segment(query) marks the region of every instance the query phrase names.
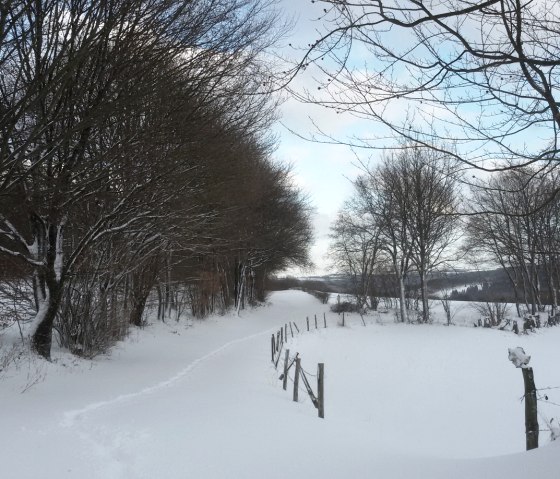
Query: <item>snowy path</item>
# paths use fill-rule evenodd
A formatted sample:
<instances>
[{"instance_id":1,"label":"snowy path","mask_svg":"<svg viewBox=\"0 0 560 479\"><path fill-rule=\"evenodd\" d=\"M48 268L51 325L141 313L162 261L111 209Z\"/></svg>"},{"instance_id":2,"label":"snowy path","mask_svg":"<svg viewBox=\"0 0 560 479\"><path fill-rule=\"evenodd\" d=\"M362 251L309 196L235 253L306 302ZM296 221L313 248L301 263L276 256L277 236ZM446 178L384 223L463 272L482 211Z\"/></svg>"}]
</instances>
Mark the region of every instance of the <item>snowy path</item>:
<instances>
[{"instance_id":1,"label":"snowy path","mask_svg":"<svg viewBox=\"0 0 560 479\"><path fill-rule=\"evenodd\" d=\"M142 389L139 391L121 395L109 400L92 403L82 408L65 413L65 419L61 424L66 427L72 427L77 420L88 414L100 409L104 409L119 405L121 403L130 401L134 399L142 399L144 396L152 394L175 385L187 375L202 363L212 358L228 348L235 345L257 338L268 336L277 329L273 328L262 332L238 339L232 340L201 357L196 359L175 375L156 384Z\"/></svg>"},{"instance_id":2,"label":"snowy path","mask_svg":"<svg viewBox=\"0 0 560 479\"><path fill-rule=\"evenodd\" d=\"M225 317L198 324L193 328L158 325L141 332L138 338L114 352L111 359L96 361L91 371L54 365L47 380L20 395L13 380L0 385L2 404L11 404L1 412L0 447L2 478L32 479L143 479L306 478L310 477L335 478L504 479L555 477L560 465L556 444L530 453L480 459L448 459L437 450L428 455L415 442L423 436L398 420L416 415L429 422L430 409L412 396L422 382L410 382L406 395L397 401L373 399L370 393L355 390L356 377L343 373L353 356L366 353L370 340L379 341L373 355L363 360L377 368L372 376L376 387L388 387L382 357L408 350L407 341L421 341L426 351L433 350L429 338L450 343L440 347L443 355L452 354L455 347L449 338L474 339L480 348L496 347L501 357L504 342L511 338L486 331L437 329L424 331L410 326L398 329L393 325L368 327L369 340L360 327L305 334L292 343L311 364L327 349L342 359L340 372L329 362L327 368L327 420L320 420L308 399L296 405L284 390L269 361L269 334L290 318L303 322L306 315L321 314L325 307L303 293L289 292L273 295L273 306L246 313L240 318ZM414 365L412 375L424 374L421 364L392 362L394 373L403 376ZM554 349L560 334L526 339ZM448 417L461 429L470 421L453 411ZM429 368L442 378L449 372L444 368ZM402 437L386 435L399 426ZM371 409L371 417L364 416L362 404ZM343 348L345 337L353 342Z\"/></svg>"},{"instance_id":3,"label":"snowy path","mask_svg":"<svg viewBox=\"0 0 560 479\"><path fill-rule=\"evenodd\" d=\"M4 410L1 417L0 454L4 468L18 472L12 477L25 478L37 477L37 466L42 470L40 477L51 478L65 477L96 478L131 477L158 477L125 472L131 469L126 451L134 449L139 456L150 456L159 470L161 461L149 452L172 442L180 446L183 441L172 432L159 429L161 437L152 437L150 448L142 445L151 426L156 430L159 422L178 431L181 417L187 424L182 425L186 431L192 430L188 423L195 416L220 408L220 404L212 405L210 401L199 399L214 396L209 387L214 382L220 383L220 375L224 373L220 361L246 349L246 344L265 348L268 356L268 337L294 308L300 313L300 303L279 298L280 308L264 308L244 313L242 317L226 317L205 321L190 329L181 324L172 327L158 324L138 334L138 338L113 352L111 359L94 361L91 372L69 365L72 360L63 356L53 365L36 360L29 364L27 376L48 374L48 379L19 394L28 380L22 371L0 382L0 396L2 403L14 406ZM270 376L270 368L260 351L253 359L260 373ZM175 398L177 402L161 410L167 396ZM315 302L304 294L299 300L307 304ZM208 371L202 367L207 365L217 378L208 379ZM225 390L214 393L219 403ZM177 477L185 477L184 473L178 472ZM157 412L165 414L163 418L157 416ZM143 428L133 428L140 422ZM34 460L29 461L31 449Z\"/></svg>"}]
</instances>

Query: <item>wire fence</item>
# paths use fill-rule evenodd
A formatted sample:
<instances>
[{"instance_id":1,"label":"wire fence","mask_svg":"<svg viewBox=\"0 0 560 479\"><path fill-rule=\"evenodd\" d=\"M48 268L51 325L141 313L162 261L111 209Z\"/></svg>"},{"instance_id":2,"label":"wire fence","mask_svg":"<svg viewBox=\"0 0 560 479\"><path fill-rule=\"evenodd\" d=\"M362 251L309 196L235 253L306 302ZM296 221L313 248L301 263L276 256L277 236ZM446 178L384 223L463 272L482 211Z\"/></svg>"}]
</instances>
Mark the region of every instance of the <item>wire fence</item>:
<instances>
[{"instance_id":1,"label":"wire fence","mask_svg":"<svg viewBox=\"0 0 560 479\"><path fill-rule=\"evenodd\" d=\"M303 328L301 330L295 322L290 322L281 327L276 333L271 335L271 360L277 370L283 352L284 358L283 371L279 378L283 383L283 389L287 391L288 381L292 382L293 397L293 401L299 402L301 392L303 397L309 399L313 405L318 411L318 416L324 419L324 363L317 364L317 373L313 374L302 367L300 354L296 353L294 356L290 355L290 350L286 347L288 340L298 334L305 332ZM311 324L308 316L306 319L306 324L308 332L313 324L315 329L319 329L319 323L316 314ZM323 315L323 328L327 327L326 315ZM316 383L315 388L313 383Z\"/></svg>"}]
</instances>

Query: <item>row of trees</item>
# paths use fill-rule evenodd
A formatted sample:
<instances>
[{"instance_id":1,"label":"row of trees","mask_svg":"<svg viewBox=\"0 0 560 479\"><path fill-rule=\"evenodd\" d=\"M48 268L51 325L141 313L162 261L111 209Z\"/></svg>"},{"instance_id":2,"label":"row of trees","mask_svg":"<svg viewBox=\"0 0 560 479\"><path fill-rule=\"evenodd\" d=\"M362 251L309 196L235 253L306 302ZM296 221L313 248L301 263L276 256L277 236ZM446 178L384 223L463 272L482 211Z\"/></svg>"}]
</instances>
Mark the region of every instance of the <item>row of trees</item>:
<instances>
[{"instance_id":1,"label":"row of trees","mask_svg":"<svg viewBox=\"0 0 560 479\"><path fill-rule=\"evenodd\" d=\"M398 151L402 144L417 145L446 161L450 157L463 166L463 182L472 184L472 207L460 211L473 216L466 229L471 257L481 255L503 266L508 273L519 304L525 304L531 312L539 309L545 301L556 307L558 293L556 211L560 185L557 179L558 155L560 46L558 42L560 13L554 1L487 0L479 2L467 0L354 0L317 0L322 12L317 37L292 71L293 75L312 70L317 86L293 91L302 101L319 105L372 122L365 135L355 134L350 138L334 138L323 131L316 132L323 141L342 142L368 151L388 148Z\"/></svg>"},{"instance_id":2,"label":"row of trees","mask_svg":"<svg viewBox=\"0 0 560 479\"><path fill-rule=\"evenodd\" d=\"M0 14L0 264L10 265L0 280L29 279L35 317L30 328L33 349L48 359L55 329L62 344L82 354L93 354L124 334L130 324L140 324L149 294L157 286L161 318L177 307L181 296L187 296L194 313L202 316L216 307L241 306L262 296L263 276L292 263L305 263L310 235L309 210L304 199L291 183L290 170L271 161L272 143L266 132L276 112L268 80L271 72L262 55L274 42L279 32L269 2L258 0L174 0L145 2L138 0L19 0L4 2Z\"/></svg>"},{"instance_id":3,"label":"row of trees","mask_svg":"<svg viewBox=\"0 0 560 479\"><path fill-rule=\"evenodd\" d=\"M400 317L402 321L408 321L407 295L407 280L413 272L417 274L420 286L421 312L420 321L429 321L428 284L430 273L445 262L449 246L458 239L457 230L458 219L457 214L458 190L455 164L452 160L435 156L432 152L417 145L403 148L400 153L387 155L377 168L365 168L365 174L356 180L354 195L347 203L332 227L332 252L338 268L353 277L359 306L367 305L374 308L379 291L374 284L374 277L384 274L396 281L396 290L400 300Z\"/></svg>"},{"instance_id":4,"label":"row of trees","mask_svg":"<svg viewBox=\"0 0 560 479\"><path fill-rule=\"evenodd\" d=\"M544 304L550 304L553 315L557 309L560 280L560 247L560 200L555 193L560 187L560 178L555 170L544 175L535 168L525 167L502 173L491 181L488 189L474 191L474 207L484 212L472 217L468 224L468 251L482 259L487 258L500 265L508 275L518 309L521 303L533 314L544 309Z\"/></svg>"},{"instance_id":5,"label":"row of trees","mask_svg":"<svg viewBox=\"0 0 560 479\"><path fill-rule=\"evenodd\" d=\"M524 310L535 314L550 305L551 313L556 314L560 281L560 199L554 194L560 186L560 178L556 172L542 174L537 167L517 168L502 172L490 181L489 186L483 189L474 187L469 190L461 184L461 177L456 170L457 162L433 156L433 151L415 145L404 149L400 153L386 156L378 167L366 169L365 175L355 180L355 191L332 227L332 250L337 268L352 278L358 305L375 308L377 295L394 295L400 298L400 314L403 321L407 319L407 307L411 299L421 299L421 321L429 320L427 280L436 269L449 270L460 259L459 267L465 267L471 259L473 265L500 265L507 276L519 316ZM470 198L461 205L458 201L459 195ZM411 290L410 285L418 283L419 292ZM396 289L387 286L396 282Z\"/></svg>"}]
</instances>

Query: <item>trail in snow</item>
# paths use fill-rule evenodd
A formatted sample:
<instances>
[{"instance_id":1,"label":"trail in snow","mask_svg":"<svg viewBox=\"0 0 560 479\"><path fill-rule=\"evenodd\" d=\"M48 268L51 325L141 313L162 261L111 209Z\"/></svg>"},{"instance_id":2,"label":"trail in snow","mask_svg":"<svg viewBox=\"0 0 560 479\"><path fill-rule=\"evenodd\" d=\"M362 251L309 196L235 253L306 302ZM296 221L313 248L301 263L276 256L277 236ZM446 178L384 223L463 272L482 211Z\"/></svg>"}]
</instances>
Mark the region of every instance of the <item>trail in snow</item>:
<instances>
[{"instance_id":1,"label":"trail in snow","mask_svg":"<svg viewBox=\"0 0 560 479\"><path fill-rule=\"evenodd\" d=\"M536 380L542 387L560 385L554 366L559 360L560 328L518 337L510 333L469 328L394 324L389 314L383 327L375 323L375 316L366 317L367 327L363 327L359 317L346 316L346 328L336 327L339 319L310 295L291 291L273 294L272 306L245 313L242 317L213 318L186 330L182 324L154 324L114 350L111 358L90 363L77 361L83 368L72 369L49 363L49 377L23 395L0 384L2 399L0 442L2 477L22 479L191 479L273 479L319 477L326 479L382 477L386 479L471 479L475 477L498 479L554 478L559 466L558 449L555 444L532 452L499 457L473 458L482 451L492 455L503 446L505 452L522 451L524 432L521 376L507 359L507 347L522 346L532 357ZM326 362L326 420L320 420L309 401L294 404L290 393L282 390L277 371L271 366L269 334L289 320L305 323L305 317L327 313L328 329L303 333L289 342L290 351L299 352L308 370L318 362ZM471 459L452 459L455 452Z\"/></svg>"},{"instance_id":2,"label":"trail in snow","mask_svg":"<svg viewBox=\"0 0 560 479\"><path fill-rule=\"evenodd\" d=\"M234 345L262 336L270 334L277 329L271 328L264 331L233 340L226 343L205 355L195 360L178 373L170 378L148 387L142 389L136 392L120 395L112 399L93 403L79 409L70 411L64 413L64 418L61 424L64 427L72 427L76 420L89 413L103 409L129 401L144 396L152 394L161 390L172 386L181 380L202 363L206 361Z\"/></svg>"}]
</instances>

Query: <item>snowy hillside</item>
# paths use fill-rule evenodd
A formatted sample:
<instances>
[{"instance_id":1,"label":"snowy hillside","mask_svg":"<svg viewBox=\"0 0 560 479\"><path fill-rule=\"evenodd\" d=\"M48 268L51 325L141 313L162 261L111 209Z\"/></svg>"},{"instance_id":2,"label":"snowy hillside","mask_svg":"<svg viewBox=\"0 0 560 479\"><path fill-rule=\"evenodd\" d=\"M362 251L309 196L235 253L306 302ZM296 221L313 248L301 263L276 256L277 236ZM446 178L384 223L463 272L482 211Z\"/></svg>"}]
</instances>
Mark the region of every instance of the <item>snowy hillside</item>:
<instances>
[{"instance_id":1,"label":"snowy hillside","mask_svg":"<svg viewBox=\"0 0 560 479\"><path fill-rule=\"evenodd\" d=\"M525 453L523 385L521 373L507 359L507 348L521 346L531 355L537 388L560 386L559 360L560 328L553 327L520 338L509 332L457 326L394 324L392 314L367 316L365 328L358 317L348 317L344 328L338 325L340 319L312 296L296 291L274 292L268 306L199 322L163 324L157 323L135 333L108 356L87 362L55 350L53 363L30 357L0 373L0 453L3 478L33 479L240 478L415 478L428 479L469 478L516 479L557 477L560 466L560 444L549 444L548 431L541 432L540 449ZM300 334L287 342L291 352L300 352L304 369L315 372L317 362L325 362L325 419L319 419L311 401L300 393L300 403L293 403L291 391L284 391L270 360L270 335L288 321L296 321L302 330L306 317L326 313L328 327ZM539 406L547 420L560 414L560 389L550 389Z\"/></svg>"}]
</instances>

